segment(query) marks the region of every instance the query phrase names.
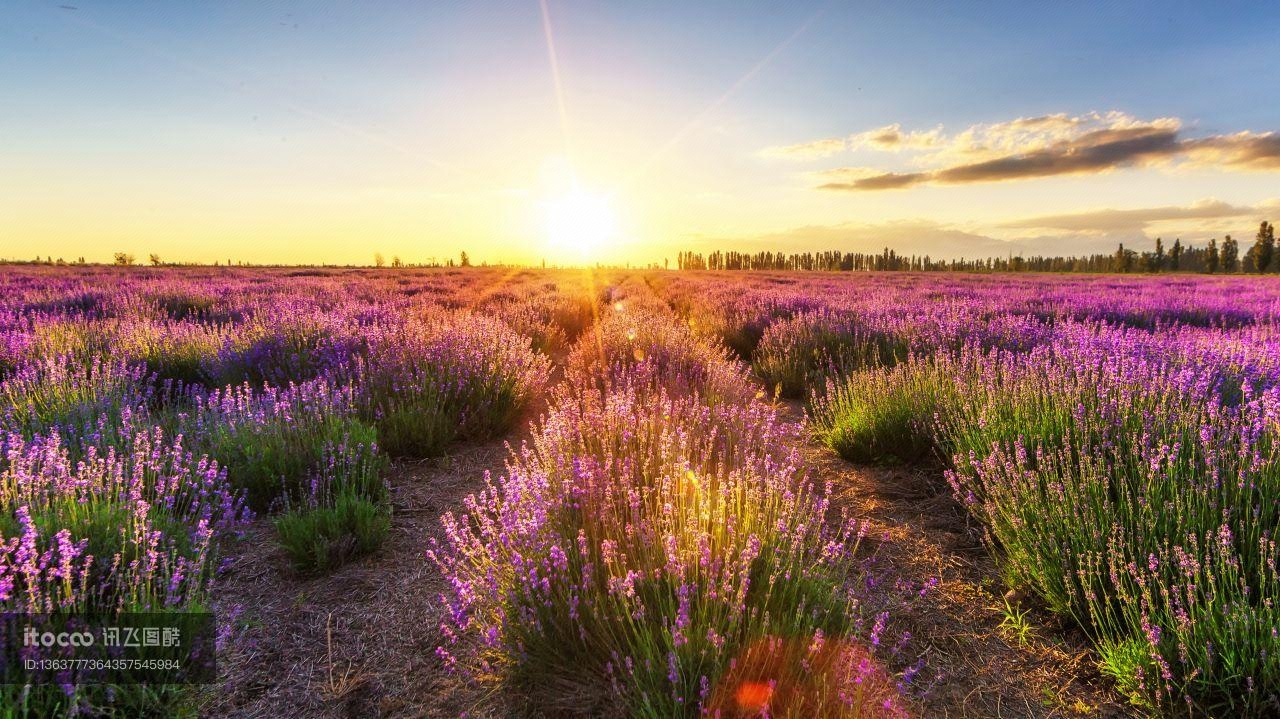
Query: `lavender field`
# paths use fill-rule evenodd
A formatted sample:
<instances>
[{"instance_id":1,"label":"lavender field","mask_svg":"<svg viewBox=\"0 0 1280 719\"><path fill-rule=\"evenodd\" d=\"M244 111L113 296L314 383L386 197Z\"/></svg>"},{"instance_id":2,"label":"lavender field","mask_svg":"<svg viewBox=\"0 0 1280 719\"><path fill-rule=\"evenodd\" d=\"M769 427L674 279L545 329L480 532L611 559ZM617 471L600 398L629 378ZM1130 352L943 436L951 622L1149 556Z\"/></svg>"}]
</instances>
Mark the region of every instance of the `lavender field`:
<instances>
[{"instance_id":1,"label":"lavender field","mask_svg":"<svg viewBox=\"0 0 1280 719\"><path fill-rule=\"evenodd\" d=\"M676 272L607 270L6 267L0 274L0 601L3 612L215 612L218 683L100 687L67 672L56 685L6 684L0 691L3 716L638 716L801 717L1070 716L1263 717L1280 715L1280 558L1280 280L1269 277Z\"/></svg>"}]
</instances>

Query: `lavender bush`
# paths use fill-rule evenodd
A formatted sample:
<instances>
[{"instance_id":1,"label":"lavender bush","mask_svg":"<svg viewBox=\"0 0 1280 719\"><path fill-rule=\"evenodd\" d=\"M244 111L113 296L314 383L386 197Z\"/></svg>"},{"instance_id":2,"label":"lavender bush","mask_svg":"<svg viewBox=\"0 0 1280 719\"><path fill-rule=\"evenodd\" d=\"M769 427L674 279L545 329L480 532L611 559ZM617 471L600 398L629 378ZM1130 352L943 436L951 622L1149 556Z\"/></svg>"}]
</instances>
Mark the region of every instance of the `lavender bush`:
<instances>
[{"instance_id":1,"label":"lavender bush","mask_svg":"<svg viewBox=\"0 0 1280 719\"><path fill-rule=\"evenodd\" d=\"M452 612L442 628L449 640L439 651L446 664L474 679L497 676L552 711L623 712L637 716L694 716L706 711L734 717L746 706L759 713L813 710L815 715L904 716L897 688L874 660L847 637L868 635L876 645L880 623L866 619L848 578L861 534L859 525L832 512L824 491L803 478L791 436L771 406L742 393L743 376L732 368L721 351L705 346L634 296L616 302L595 336L586 336L569 358L569 377L529 444L514 455L504 476L488 479L486 491L467 499L465 513L444 515L447 540L430 553L452 587L443 598Z\"/></svg>"},{"instance_id":2,"label":"lavender bush","mask_svg":"<svg viewBox=\"0 0 1280 719\"><path fill-rule=\"evenodd\" d=\"M377 425L380 443L390 454L420 457L440 455L454 439L488 439L506 431L540 393L550 374L550 361L533 350L529 339L516 333L501 321L482 315L465 313L436 313L423 322L369 334L367 356L356 359L353 369L353 382L361 389L357 398L362 416Z\"/></svg>"}]
</instances>

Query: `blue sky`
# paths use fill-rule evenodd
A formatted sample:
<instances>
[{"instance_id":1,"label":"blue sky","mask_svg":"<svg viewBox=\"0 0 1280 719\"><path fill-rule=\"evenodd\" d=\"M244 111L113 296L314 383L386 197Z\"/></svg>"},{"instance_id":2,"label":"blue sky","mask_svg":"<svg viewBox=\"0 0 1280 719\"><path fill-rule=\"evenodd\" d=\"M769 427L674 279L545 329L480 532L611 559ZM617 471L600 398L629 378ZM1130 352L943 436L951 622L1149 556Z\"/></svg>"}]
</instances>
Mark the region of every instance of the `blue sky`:
<instances>
[{"instance_id":1,"label":"blue sky","mask_svg":"<svg viewBox=\"0 0 1280 719\"><path fill-rule=\"evenodd\" d=\"M118 249L201 261L227 256L256 261L365 261L373 248L411 260L470 252L492 260L536 261L550 252L540 209L562 195L567 177L609 208L611 230L591 243L597 259L655 260L684 248L783 246L787 249L865 249L878 243L959 255L1001 250L1089 251L1122 240L1139 243L1169 232L1194 241L1247 229L1278 206L1280 165L1270 134L1280 129L1280 73L1276 73L1278 5L1270 4L1010 3L546 3L560 84L557 92L540 3L144 3L59 1L6 3L0 18L0 258L47 254L103 259ZM974 165L1029 157L1053 169L971 180ZM1038 227L1030 219L1149 208L1150 222L1072 219ZM1060 118L1028 136L1011 122L1042 117ZM1133 136L1156 144L1135 154L1109 144ZM871 131L896 126L900 142L873 141ZM1099 162L1055 164L1082 152L1106 155ZM828 154L785 150L828 140ZM904 174L914 178L886 190L880 178Z\"/></svg>"}]
</instances>

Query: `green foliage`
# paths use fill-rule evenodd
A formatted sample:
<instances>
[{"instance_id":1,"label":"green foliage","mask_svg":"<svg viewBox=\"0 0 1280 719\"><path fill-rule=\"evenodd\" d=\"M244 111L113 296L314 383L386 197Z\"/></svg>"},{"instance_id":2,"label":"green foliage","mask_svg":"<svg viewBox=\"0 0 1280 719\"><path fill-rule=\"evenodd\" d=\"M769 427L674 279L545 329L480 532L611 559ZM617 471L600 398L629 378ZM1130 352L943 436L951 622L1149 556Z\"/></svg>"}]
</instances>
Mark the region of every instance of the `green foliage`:
<instances>
[{"instance_id":1,"label":"green foliage","mask_svg":"<svg viewBox=\"0 0 1280 719\"><path fill-rule=\"evenodd\" d=\"M331 570L355 558L373 552L383 543L390 526L390 507L359 495L352 491L344 491L334 498L332 506L302 507L287 511L276 518L274 524L280 542L297 570L301 572L322 572Z\"/></svg>"},{"instance_id":2,"label":"green foliage","mask_svg":"<svg viewBox=\"0 0 1280 719\"><path fill-rule=\"evenodd\" d=\"M1023 646L1028 645L1033 635L1033 626L1027 618L1030 613L1030 609L1024 609L1005 600L1001 612L1002 618L999 627Z\"/></svg>"},{"instance_id":3,"label":"green foliage","mask_svg":"<svg viewBox=\"0 0 1280 719\"><path fill-rule=\"evenodd\" d=\"M372 410L366 414L375 416L381 446L392 456L433 457L443 455L448 445L458 438L459 430L458 418L428 387L416 393L398 396L390 394L372 400L378 408L376 415Z\"/></svg>"},{"instance_id":4,"label":"green foliage","mask_svg":"<svg viewBox=\"0 0 1280 719\"><path fill-rule=\"evenodd\" d=\"M83 685L76 687L74 695L69 697L62 687L55 685L8 685L0 685L0 719L49 719L55 717L90 716L101 719L194 719L200 715L197 699L197 691L193 686L171 685L119 684L115 685ZM92 711L86 714L85 707L92 707Z\"/></svg>"},{"instance_id":5,"label":"green foliage","mask_svg":"<svg viewBox=\"0 0 1280 719\"><path fill-rule=\"evenodd\" d=\"M225 342L224 332L216 327L192 323L183 323L160 326L136 326L122 341L122 351L126 356L144 363L149 373L154 374L158 380L172 380L189 385L200 384L210 381L218 355Z\"/></svg>"},{"instance_id":6,"label":"green foliage","mask_svg":"<svg viewBox=\"0 0 1280 719\"><path fill-rule=\"evenodd\" d=\"M15 432L29 438L37 434L46 435L55 430L66 436L80 449L85 430L91 429L104 438L115 437L126 423L126 416L135 414L148 397L148 389L142 385L143 375L139 368L131 368L120 362L96 360L83 364L68 355L32 363L0 384L0 430Z\"/></svg>"},{"instance_id":7,"label":"green foliage","mask_svg":"<svg viewBox=\"0 0 1280 719\"><path fill-rule=\"evenodd\" d=\"M327 318L312 315L300 310L290 310L280 317L258 318L237 328L235 335L224 343L217 356L205 369L215 385L224 386L246 383L257 385L265 382L281 386L291 382L301 382L317 377L327 365L333 348L342 342L340 334Z\"/></svg>"},{"instance_id":8,"label":"green foliage","mask_svg":"<svg viewBox=\"0 0 1280 719\"><path fill-rule=\"evenodd\" d=\"M1259 716L1280 674L1275 627L1280 624L1280 608L1269 600L1280 591L1273 531L1280 517L1280 466L1271 410L1259 400L1228 407L1212 379L1107 351L1078 352L1069 348L1033 360L987 355L980 380L974 365L955 364L966 390L943 416L941 440L957 463L949 477L958 496L985 525L1005 574L1018 586L1027 586L1053 610L1076 620L1100 648L1124 690L1163 713L1187 709L1209 716Z\"/></svg>"},{"instance_id":9,"label":"green foliage","mask_svg":"<svg viewBox=\"0 0 1280 719\"><path fill-rule=\"evenodd\" d=\"M761 401L709 402L698 393L670 392L636 371L633 384L620 379L601 387L589 377L558 394L534 439L510 466L508 475L468 502L466 516L444 516L450 549L432 553L458 594L450 602L461 631L480 633L486 644L484 671L514 683L551 713L564 711L563 695L598 697L602 705L588 709L599 714L621 705L630 716L687 716L712 704L709 688L738 680L742 662L760 650L761 673L798 671L805 655L791 656L789 648L821 645L825 634L839 653L846 637L866 628L866 616L848 579L858 542L856 524L830 529L813 519L825 515L827 503L817 488L806 482L786 451L795 437ZM815 671L807 678L831 691L830 716L847 673ZM640 343L644 329L637 329L633 345L671 364L676 348ZM850 696L839 716L858 716L858 701ZM808 697L824 696L821 687L805 690ZM606 351L617 342L603 334ZM784 685L794 678L773 673Z\"/></svg>"},{"instance_id":10,"label":"green foliage","mask_svg":"<svg viewBox=\"0 0 1280 719\"><path fill-rule=\"evenodd\" d=\"M1135 638L1099 642L1097 649L1100 658L1099 667L1102 673L1113 681L1118 691L1128 699L1133 705L1150 709L1154 708L1145 697L1142 685L1144 676L1155 668L1147 641Z\"/></svg>"},{"instance_id":11,"label":"green foliage","mask_svg":"<svg viewBox=\"0 0 1280 719\"><path fill-rule=\"evenodd\" d=\"M810 411L810 424L821 441L847 460L860 462L915 461L929 457L936 449L934 439L935 416L956 392L955 384L930 362L911 361L892 368L858 371L838 380L831 381L824 392L813 396Z\"/></svg>"},{"instance_id":12,"label":"green foliage","mask_svg":"<svg viewBox=\"0 0 1280 719\"><path fill-rule=\"evenodd\" d=\"M210 312L216 303L216 299L210 296L193 292L172 291L155 295L152 299L163 314L175 320L182 321L202 318Z\"/></svg>"},{"instance_id":13,"label":"green foliage","mask_svg":"<svg viewBox=\"0 0 1280 719\"><path fill-rule=\"evenodd\" d=\"M361 417L377 426L381 446L394 456L429 457L442 455L448 444L458 439L485 440L505 433L541 390L549 372L550 360L533 350L529 339L495 318L462 312L438 318L440 326L419 325L401 330L389 341L372 342L367 357L357 359L351 372L359 389L356 402Z\"/></svg>"},{"instance_id":14,"label":"green foliage","mask_svg":"<svg viewBox=\"0 0 1280 719\"><path fill-rule=\"evenodd\" d=\"M274 522L279 541L297 569L302 572L325 572L377 549L383 542L390 526L390 509L384 475L389 463L367 436L344 435L341 440L325 445L318 471L311 477L304 496L295 501L287 494L284 499L286 509Z\"/></svg>"},{"instance_id":15,"label":"green foliage","mask_svg":"<svg viewBox=\"0 0 1280 719\"><path fill-rule=\"evenodd\" d=\"M801 398L809 388L820 386L827 377L850 371L894 364L907 356L907 348L901 340L857 326L852 320L825 313L807 313L772 324L765 332L755 352L752 368L768 388L777 390L786 398Z\"/></svg>"},{"instance_id":16,"label":"green foliage","mask_svg":"<svg viewBox=\"0 0 1280 719\"><path fill-rule=\"evenodd\" d=\"M368 446L376 445L377 430L356 418L329 416L320 418L275 418L258 423L214 424L196 438L202 447L226 469L231 486L245 492L246 504L256 511L268 511L278 500L297 500L306 494L309 480L321 470L328 446L345 441Z\"/></svg>"}]
</instances>

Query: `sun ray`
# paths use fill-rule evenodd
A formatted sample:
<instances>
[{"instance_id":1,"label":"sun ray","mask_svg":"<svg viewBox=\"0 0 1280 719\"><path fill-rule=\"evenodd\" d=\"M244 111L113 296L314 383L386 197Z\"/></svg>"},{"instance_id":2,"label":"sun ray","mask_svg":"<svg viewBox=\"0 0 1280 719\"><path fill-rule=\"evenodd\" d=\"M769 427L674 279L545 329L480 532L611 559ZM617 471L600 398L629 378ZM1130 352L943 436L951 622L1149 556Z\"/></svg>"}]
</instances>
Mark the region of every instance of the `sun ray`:
<instances>
[{"instance_id":1,"label":"sun ray","mask_svg":"<svg viewBox=\"0 0 1280 719\"><path fill-rule=\"evenodd\" d=\"M561 76L547 0L540 0L540 6L543 30L547 47L548 57L562 133L565 152L567 157L572 158L572 147L570 136L568 116Z\"/></svg>"},{"instance_id":2,"label":"sun ray","mask_svg":"<svg viewBox=\"0 0 1280 719\"><path fill-rule=\"evenodd\" d=\"M733 83L717 98L705 107L678 131L633 172L625 184L632 185L641 179L669 152L696 128L704 122L707 117L726 102L797 39L820 17L825 13L827 6L824 5L802 23L799 27L764 56Z\"/></svg>"}]
</instances>

